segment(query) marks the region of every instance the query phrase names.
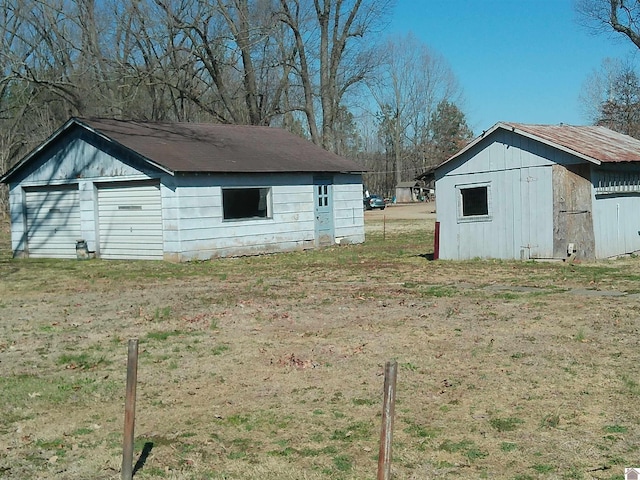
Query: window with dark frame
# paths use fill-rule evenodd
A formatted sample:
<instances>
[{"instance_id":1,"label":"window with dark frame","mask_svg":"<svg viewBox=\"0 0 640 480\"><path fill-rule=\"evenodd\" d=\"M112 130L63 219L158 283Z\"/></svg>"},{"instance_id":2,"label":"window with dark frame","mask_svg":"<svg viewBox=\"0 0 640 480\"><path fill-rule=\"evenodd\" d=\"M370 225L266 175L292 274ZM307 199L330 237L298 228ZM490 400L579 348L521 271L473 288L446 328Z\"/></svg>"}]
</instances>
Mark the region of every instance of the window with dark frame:
<instances>
[{"instance_id":1,"label":"window with dark frame","mask_svg":"<svg viewBox=\"0 0 640 480\"><path fill-rule=\"evenodd\" d=\"M461 188L460 192L462 199L462 217L487 216L489 213L488 190L488 186L479 186L481 187Z\"/></svg>"},{"instance_id":2,"label":"window with dark frame","mask_svg":"<svg viewBox=\"0 0 640 480\"><path fill-rule=\"evenodd\" d=\"M270 188L228 188L222 190L223 218L225 220L254 219L269 218L270 214L269 209L269 200Z\"/></svg>"}]
</instances>

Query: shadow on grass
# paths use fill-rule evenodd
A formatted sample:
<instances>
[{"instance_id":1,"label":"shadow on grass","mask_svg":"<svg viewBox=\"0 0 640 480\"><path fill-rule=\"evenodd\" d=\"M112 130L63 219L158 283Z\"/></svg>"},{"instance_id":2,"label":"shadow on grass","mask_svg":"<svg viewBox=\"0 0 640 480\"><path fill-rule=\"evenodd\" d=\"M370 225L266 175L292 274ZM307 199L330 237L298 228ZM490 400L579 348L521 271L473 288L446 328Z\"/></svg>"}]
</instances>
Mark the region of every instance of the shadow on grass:
<instances>
[{"instance_id":1,"label":"shadow on grass","mask_svg":"<svg viewBox=\"0 0 640 480\"><path fill-rule=\"evenodd\" d=\"M434 253L425 253L423 254L419 254L418 256L423 258L429 261L434 261Z\"/></svg>"},{"instance_id":2,"label":"shadow on grass","mask_svg":"<svg viewBox=\"0 0 640 480\"><path fill-rule=\"evenodd\" d=\"M133 469L133 476L138 471L142 469L152 450L154 445L153 442L146 442L143 448L139 458L136 463Z\"/></svg>"}]
</instances>

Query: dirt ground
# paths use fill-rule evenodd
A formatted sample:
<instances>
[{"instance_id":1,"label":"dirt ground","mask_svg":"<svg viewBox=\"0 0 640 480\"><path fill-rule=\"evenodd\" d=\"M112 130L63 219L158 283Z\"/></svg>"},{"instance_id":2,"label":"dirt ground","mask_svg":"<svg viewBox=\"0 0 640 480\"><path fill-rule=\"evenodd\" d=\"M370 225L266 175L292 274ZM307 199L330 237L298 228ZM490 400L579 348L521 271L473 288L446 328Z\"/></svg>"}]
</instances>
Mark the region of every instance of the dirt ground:
<instances>
[{"instance_id":1,"label":"dirt ground","mask_svg":"<svg viewBox=\"0 0 640 480\"><path fill-rule=\"evenodd\" d=\"M426 220L431 219L435 220L436 205L435 202L426 202L422 203L398 204L390 204L383 210L372 210L366 211L366 215L375 218L378 216L385 215L391 220Z\"/></svg>"},{"instance_id":2,"label":"dirt ground","mask_svg":"<svg viewBox=\"0 0 640 480\"><path fill-rule=\"evenodd\" d=\"M363 245L330 248L326 250L175 265L158 262L46 261L11 260L6 233L0 243L0 478L53 478L67 480L120 478L127 341L140 339L135 461L137 479L312 479L349 480L374 478L376 474L384 365L391 359L399 364L393 452L394 479L483 478L514 480L555 479L623 479L624 466L637 466L640 450L638 402L640 398L640 303L640 259L585 265L536 264L531 262L435 262L427 260L435 218L433 204L397 205L365 213L368 241Z\"/></svg>"},{"instance_id":3,"label":"dirt ground","mask_svg":"<svg viewBox=\"0 0 640 480\"><path fill-rule=\"evenodd\" d=\"M378 209L365 211L365 221L367 233L379 233L384 231L393 232L398 232L402 230L419 228L423 227L432 233L434 228L436 216L435 209L435 202L425 202L427 203L403 204L390 204L383 210Z\"/></svg>"}]
</instances>

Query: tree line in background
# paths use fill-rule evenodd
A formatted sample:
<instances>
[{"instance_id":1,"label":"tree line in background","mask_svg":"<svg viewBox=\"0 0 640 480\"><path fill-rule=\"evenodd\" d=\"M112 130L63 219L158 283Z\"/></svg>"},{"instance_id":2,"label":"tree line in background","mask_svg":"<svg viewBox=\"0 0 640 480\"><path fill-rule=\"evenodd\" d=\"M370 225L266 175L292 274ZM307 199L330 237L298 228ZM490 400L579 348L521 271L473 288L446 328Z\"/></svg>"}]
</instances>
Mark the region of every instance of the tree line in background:
<instances>
[{"instance_id":1,"label":"tree line in background","mask_svg":"<svg viewBox=\"0 0 640 480\"><path fill-rule=\"evenodd\" d=\"M640 139L640 76L634 62L628 58L624 60L608 58L603 61L600 69L593 72L585 82L580 98L587 116L593 123ZM624 36L640 49L640 0L574 0L576 11L583 25L593 32L599 34L618 34Z\"/></svg>"},{"instance_id":2,"label":"tree line in background","mask_svg":"<svg viewBox=\"0 0 640 480\"><path fill-rule=\"evenodd\" d=\"M356 159L370 171L364 180L369 189L388 196L399 181L409 180L447 157L470 139L471 133L460 105L462 92L446 61L410 36L380 40L394 6L392 0L0 0L0 69L0 175L71 117L102 117L148 121L208 122L276 126L292 131L329 150ZM7 211L6 190L0 198L0 211Z\"/></svg>"},{"instance_id":3,"label":"tree line in background","mask_svg":"<svg viewBox=\"0 0 640 480\"><path fill-rule=\"evenodd\" d=\"M462 107L462 91L445 59L410 35L384 39L383 32L393 13L393 0L0 0L0 175L72 116L159 121L206 122L278 126L292 131L329 150L358 160L368 171L364 183L370 191L392 196L396 183L411 179L455 153L472 138ZM640 76L632 62L609 60L586 81L581 98L590 119L595 123L640 138ZM580 18L591 31L621 34L640 48L640 0L574 0ZM0 189L0 215L7 211L7 189Z\"/></svg>"}]
</instances>

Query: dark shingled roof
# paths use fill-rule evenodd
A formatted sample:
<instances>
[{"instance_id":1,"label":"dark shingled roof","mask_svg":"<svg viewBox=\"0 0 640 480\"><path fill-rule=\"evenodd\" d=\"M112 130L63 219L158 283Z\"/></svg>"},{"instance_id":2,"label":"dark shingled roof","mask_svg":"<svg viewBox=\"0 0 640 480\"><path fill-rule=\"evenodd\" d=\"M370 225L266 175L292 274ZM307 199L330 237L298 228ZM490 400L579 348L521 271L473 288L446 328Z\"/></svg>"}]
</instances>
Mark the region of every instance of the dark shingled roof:
<instances>
[{"instance_id":1,"label":"dark shingled roof","mask_svg":"<svg viewBox=\"0 0 640 480\"><path fill-rule=\"evenodd\" d=\"M76 128L85 129L138 154L148 161L172 174L181 173L285 173L290 172L331 173L344 172L361 173L366 170L355 162L325 150L309 141L282 129L269 127L192 123L158 123L101 119L84 119L72 118L46 141L15 165L0 178L0 182L6 182L35 156L67 131Z\"/></svg>"},{"instance_id":2,"label":"dark shingled roof","mask_svg":"<svg viewBox=\"0 0 640 480\"><path fill-rule=\"evenodd\" d=\"M364 172L363 168L357 163L327 151L308 141L282 129L269 127L192 123L149 123L100 119L77 119L79 123L101 134L173 172L247 173L288 172Z\"/></svg>"}]
</instances>

